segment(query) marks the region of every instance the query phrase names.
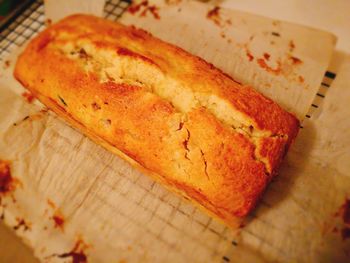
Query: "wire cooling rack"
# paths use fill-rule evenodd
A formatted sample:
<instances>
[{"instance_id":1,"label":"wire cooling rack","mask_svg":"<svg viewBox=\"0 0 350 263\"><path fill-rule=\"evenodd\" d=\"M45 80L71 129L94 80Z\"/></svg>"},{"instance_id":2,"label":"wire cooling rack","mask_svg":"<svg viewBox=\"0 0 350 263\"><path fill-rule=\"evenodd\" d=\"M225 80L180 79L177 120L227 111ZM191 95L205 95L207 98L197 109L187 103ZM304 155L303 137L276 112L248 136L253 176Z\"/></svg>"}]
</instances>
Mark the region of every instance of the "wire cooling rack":
<instances>
[{"instance_id":1,"label":"wire cooling rack","mask_svg":"<svg viewBox=\"0 0 350 263\"><path fill-rule=\"evenodd\" d=\"M10 21L7 21L6 28L0 28L0 62L5 60L8 55L10 54L13 49L20 46L45 28L44 7L43 0L35 0L27 4L25 9L18 10L18 13L13 16ZM311 117L317 110L322 105L322 101L325 97L328 89L331 85L336 76L335 72L326 71L323 80L316 97L311 105L304 121ZM104 10L104 17L111 20L117 20L126 10L130 4L130 0L107 0ZM222 262L234 262L233 258L228 255L222 255ZM262 201L260 206L271 206L267 202ZM231 243L233 247L237 247L237 243L234 239ZM179 207L174 207L179 213L183 213ZM205 226L210 230L209 223ZM263 240L263 237L255 237L262 240ZM211 231L215 233L215 228ZM255 234L251 233L252 235L256 236ZM258 217L256 220L260 220Z\"/></svg>"},{"instance_id":2,"label":"wire cooling rack","mask_svg":"<svg viewBox=\"0 0 350 263\"><path fill-rule=\"evenodd\" d=\"M25 42L44 29L45 25L44 10L43 0L37 0L27 5L27 8L22 12L22 10L18 10L18 13L13 16L11 20L7 22L7 27L3 29L0 33L0 61L4 60L9 54L13 48L21 46ZM130 1L126 0L107 0L104 10L104 14L105 18L112 20L116 20L120 17L130 4Z\"/></svg>"}]
</instances>

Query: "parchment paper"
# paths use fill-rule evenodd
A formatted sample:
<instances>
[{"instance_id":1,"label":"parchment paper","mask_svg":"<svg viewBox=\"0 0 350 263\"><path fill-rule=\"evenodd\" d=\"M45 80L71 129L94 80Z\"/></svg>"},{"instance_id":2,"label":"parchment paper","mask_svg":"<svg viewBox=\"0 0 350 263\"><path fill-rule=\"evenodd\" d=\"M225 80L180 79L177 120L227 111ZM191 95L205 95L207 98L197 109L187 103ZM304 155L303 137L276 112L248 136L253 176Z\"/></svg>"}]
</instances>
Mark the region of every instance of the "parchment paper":
<instances>
[{"instance_id":1,"label":"parchment paper","mask_svg":"<svg viewBox=\"0 0 350 263\"><path fill-rule=\"evenodd\" d=\"M349 82L350 57L341 65L336 79L327 93L322 106L313 117L303 123L304 127L283 165L279 176L271 185L245 227L237 231L233 231L213 220L182 199L167 191L147 177L139 173L123 161L98 146L65 124L52 113L46 111L38 104L29 104L19 95L24 91L12 76L15 53L0 77L0 159L11 161L11 171L16 183L13 191L1 196L0 214L8 226L16 229L16 233L33 248L36 256L46 262L71 262L74 256L86 256L89 262L220 262L229 259L233 262L345 262L349 256L349 239L342 240L340 232L345 226L336 215L350 191L349 164L350 160L349 141L350 126L347 102L350 98L350 91L345 84ZM275 75L268 79L278 101L287 101L292 98L291 107L301 113L307 111L319 85L315 79L321 80L332 49L325 48L317 58L310 50L303 55L303 75L308 85L312 82L316 85L308 88L295 84L292 97L289 89L285 92L277 91L281 87L275 84ZM207 59L215 57L215 64L232 74L227 54L240 53L234 44L224 52L220 49L228 39L217 37L210 38L215 41L215 48L204 38L191 38L193 31L185 31L189 24L178 37L183 42L200 48ZM326 44L332 37L324 33L313 33L313 41ZM295 34L301 31L300 40L310 30L295 25ZM243 79L251 72L236 70L235 78ZM306 43L300 42L293 38L296 48L307 50ZM252 67L256 74L266 74L257 67ZM160 20L154 19L157 25L161 25L163 17L160 9ZM206 34L213 34L214 26L206 28ZM169 29L175 30L174 24L181 23L174 20ZM191 15L196 16L197 9L191 9ZM281 35L288 31L282 26ZM205 54L203 41L207 45ZM266 49L272 53L275 49ZM131 16L125 18L130 22Z\"/></svg>"},{"instance_id":2,"label":"parchment paper","mask_svg":"<svg viewBox=\"0 0 350 263\"><path fill-rule=\"evenodd\" d=\"M53 0L44 0L45 14L46 20L54 23L63 18L70 15L78 13L83 13L90 14L98 16L103 16L103 9L105 4L105 0L84 0L83 2L80 0L61 1Z\"/></svg>"},{"instance_id":3,"label":"parchment paper","mask_svg":"<svg viewBox=\"0 0 350 263\"><path fill-rule=\"evenodd\" d=\"M146 6L141 4L138 11L128 12L122 16L121 21L125 24L132 24L145 29L161 39L179 46L192 53L199 56L212 63L232 76L238 81L252 86L267 96L275 100L286 109L295 113L300 119L304 118L313 100L331 57L336 39L331 33L290 23L278 21L271 19L234 10L218 9L211 5L192 1L150 0Z\"/></svg>"}]
</instances>

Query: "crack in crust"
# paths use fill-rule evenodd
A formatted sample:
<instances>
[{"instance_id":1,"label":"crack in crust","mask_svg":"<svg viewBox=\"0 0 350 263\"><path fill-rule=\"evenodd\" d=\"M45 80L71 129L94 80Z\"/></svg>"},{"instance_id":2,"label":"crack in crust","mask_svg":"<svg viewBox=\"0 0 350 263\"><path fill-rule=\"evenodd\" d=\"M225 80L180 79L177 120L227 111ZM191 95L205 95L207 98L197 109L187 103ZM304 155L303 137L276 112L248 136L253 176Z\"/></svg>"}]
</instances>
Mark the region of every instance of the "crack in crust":
<instances>
[{"instance_id":1,"label":"crack in crust","mask_svg":"<svg viewBox=\"0 0 350 263\"><path fill-rule=\"evenodd\" d=\"M202 149L200 149L202 160L203 158L204 166L204 170L205 174L207 177L210 182L210 178L207 170L207 162L205 158L205 155Z\"/></svg>"},{"instance_id":2,"label":"crack in crust","mask_svg":"<svg viewBox=\"0 0 350 263\"><path fill-rule=\"evenodd\" d=\"M188 147L188 145L190 138L191 135L188 129L186 127L187 134L187 138L183 141L183 145L185 149L185 158L190 161L191 161L189 157L188 156L189 151L190 151Z\"/></svg>"}]
</instances>

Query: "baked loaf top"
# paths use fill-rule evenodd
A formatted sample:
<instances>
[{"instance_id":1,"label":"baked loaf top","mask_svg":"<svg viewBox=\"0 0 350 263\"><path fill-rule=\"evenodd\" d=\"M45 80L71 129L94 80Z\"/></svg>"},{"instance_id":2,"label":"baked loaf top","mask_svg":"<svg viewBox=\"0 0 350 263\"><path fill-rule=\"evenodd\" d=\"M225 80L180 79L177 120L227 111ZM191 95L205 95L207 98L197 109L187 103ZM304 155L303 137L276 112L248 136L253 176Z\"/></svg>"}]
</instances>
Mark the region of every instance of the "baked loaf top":
<instances>
[{"instance_id":1,"label":"baked loaf top","mask_svg":"<svg viewBox=\"0 0 350 263\"><path fill-rule=\"evenodd\" d=\"M42 32L30 43L18 59L14 73L16 78L46 105L96 141L147 172L167 186L190 198L229 224L248 213L254 206L268 183L274 175L285 153L298 132L299 122L294 116L250 87L241 85L212 65L180 48L157 39L145 31L88 15L75 15L66 18Z\"/></svg>"}]
</instances>

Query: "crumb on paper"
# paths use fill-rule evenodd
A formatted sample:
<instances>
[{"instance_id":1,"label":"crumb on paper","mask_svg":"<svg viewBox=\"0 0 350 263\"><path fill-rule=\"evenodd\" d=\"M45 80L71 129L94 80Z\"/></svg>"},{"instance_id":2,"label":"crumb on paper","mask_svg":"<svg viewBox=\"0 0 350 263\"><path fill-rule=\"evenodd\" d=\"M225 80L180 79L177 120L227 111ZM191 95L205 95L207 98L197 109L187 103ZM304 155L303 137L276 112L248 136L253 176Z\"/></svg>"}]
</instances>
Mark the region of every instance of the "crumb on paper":
<instances>
[{"instance_id":1,"label":"crumb on paper","mask_svg":"<svg viewBox=\"0 0 350 263\"><path fill-rule=\"evenodd\" d=\"M159 20L160 18L159 14L158 12L159 8L153 5L154 6L149 6L148 8L144 9L144 11L139 15L142 16L146 16L146 15L148 11L152 14L154 18Z\"/></svg>"},{"instance_id":2,"label":"crumb on paper","mask_svg":"<svg viewBox=\"0 0 350 263\"><path fill-rule=\"evenodd\" d=\"M159 11L159 7L158 7L155 5L149 5L148 0L146 0L136 4L131 4L131 5L127 10L129 13L134 15L135 14L139 12L140 12L139 17L146 17L148 13L151 13L155 19L159 20L160 18Z\"/></svg>"},{"instance_id":3,"label":"crumb on paper","mask_svg":"<svg viewBox=\"0 0 350 263\"><path fill-rule=\"evenodd\" d=\"M265 60L269 61L270 57L270 54L266 53L263 54Z\"/></svg>"},{"instance_id":4,"label":"crumb on paper","mask_svg":"<svg viewBox=\"0 0 350 263\"><path fill-rule=\"evenodd\" d=\"M220 14L220 7L216 6L213 7L213 8L208 11L206 17L217 25L217 26L222 27L225 25L231 25L232 23L233 22L229 19L227 19L223 21Z\"/></svg>"},{"instance_id":5,"label":"crumb on paper","mask_svg":"<svg viewBox=\"0 0 350 263\"><path fill-rule=\"evenodd\" d=\"M20 218L16 218L17 224L13 226L13 229L16 231L20 229L21 227L23 230L24 231L31 230L31 226L30 223L25 220L26 219Z\"/></svg>"},{"instance_id":6,"label":"crumb on paper","mask_svg":"<svg viewBox=\"0 0 350 263\"><path fill-rule=\"evenodd\" d=\"M251 61L255 58L254 57L247 49L246 54L247 56L249 61Z\"/></svg>"},{"instance_id":7,"label":"crumb on paper","mask_svg":"<svg viewBox=\"0 0 350 263\"><path fill-rule=\"evenodd\" d=\"M226 36L224 32L221 32L220 35L222 38L226 38Z\"/></svg>"},{"instance_id":8,"label":"crumb on paper","mask_svg":"<svg viewBox=\"0 0 350 263\"><path fill-rule=\"evenodd\" d=\"M303 63L299 58L292 56L291 55L289 59L292 61L293 66L294 65L298 65Z\"/></svg>"},{"instance_id":9,"label":"crumb on paper","mask_svg":"<svg viewBox=\"0 0 350 263\"><path fill-rule=\"evenodd\" d=\"M71 262L74 263L87 263L87 256L85 252L85 251L88 247L83 240L79 238L75 244L73 248L70 252L59 254L55 254L52 256L56 256L60 258L71 258Z\"/></svg>"},{"instance_id":10,"label":"crumb on paper","mask_svg":"<svg viewBox=\"0 0 350 263\"><path fill-rule=\"evenodd\" d=\"M280 34L277 32L271 32L272 35L278 37L280 37Z\"/></svg>"},{"instance_id":11,"label":"crumb on paper","mask_svg":"<svg viewBox=\"0 0 350 263\"><path fill-rule=\"evenodd\" d=\"M44 117L44 115L49 111L47 110L49 109L45 108L43 109L42 109L38 112L34 114L26 116L21 120L17 122L15 122L14 121L13 126L17 126L28 120L31 121L39 120Z\"/></svg>"},{"instance_id":12,"label":"crumb on paper","mask_svg":"<svg viewBox=\"0 0 350 263\"><path fill-rule=\"evenodd\" d=\"M268 72L273 73L277 75L281 73L281 66L279 60L277 63L277 68L273 68L266 64L265 60L263 58L259 58L258 60L257 58L257 62L260 67L264 69Z\"/></svg>"},{"instance_id":13,"label":"crumb on paper","mask_svg":"<svg viewBox=\"0 0 350 263\"><path fill-rule=\"evenodd\" d=\"M24 97L28 103L32 103L35 98L35 96L30 92L27 91L22 93L22 97Z\"/></svg>"}]
</instances>

